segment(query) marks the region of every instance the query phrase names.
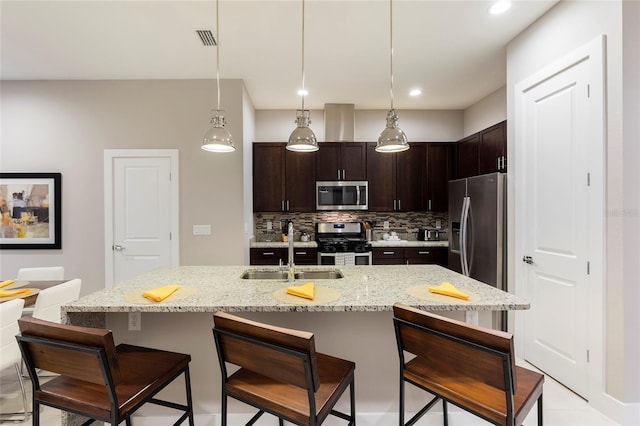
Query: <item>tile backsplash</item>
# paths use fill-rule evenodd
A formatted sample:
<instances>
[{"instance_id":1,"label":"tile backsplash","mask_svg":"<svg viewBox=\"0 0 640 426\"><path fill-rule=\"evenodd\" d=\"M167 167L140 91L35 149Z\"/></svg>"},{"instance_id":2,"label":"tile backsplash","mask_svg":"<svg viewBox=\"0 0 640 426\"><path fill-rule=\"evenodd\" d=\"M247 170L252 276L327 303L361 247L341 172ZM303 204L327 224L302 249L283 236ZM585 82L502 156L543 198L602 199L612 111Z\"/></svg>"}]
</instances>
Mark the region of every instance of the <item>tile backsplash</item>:
<instances>
[{"instance_id":1,"label":"tile backsplash","mask_svg":"<svg viewBox=\"0 0 640 426\"><path fill-rule=\"evenodd\" d=\"M294 240L298 241L302 232L309 233L314 240L314 223L319 222L359 222L368 221L373 224L374 239L379 239L379 235L387 231L394 231L398 233L401 239L415 240L417 228L436 229L437 221L440 221L440 239L445 241L448 237L448 213L420 212L408 212L404 213L398 212L381 213L367 212L336 212L294 213L254 213L255 235L257 241L279 241L282 232L281 221L293 221L295 234ZM384 229L384 221L389 221L389 229ZM267 230L268 222L271 222L272 230Z\"/></svg>"}]
</instances>

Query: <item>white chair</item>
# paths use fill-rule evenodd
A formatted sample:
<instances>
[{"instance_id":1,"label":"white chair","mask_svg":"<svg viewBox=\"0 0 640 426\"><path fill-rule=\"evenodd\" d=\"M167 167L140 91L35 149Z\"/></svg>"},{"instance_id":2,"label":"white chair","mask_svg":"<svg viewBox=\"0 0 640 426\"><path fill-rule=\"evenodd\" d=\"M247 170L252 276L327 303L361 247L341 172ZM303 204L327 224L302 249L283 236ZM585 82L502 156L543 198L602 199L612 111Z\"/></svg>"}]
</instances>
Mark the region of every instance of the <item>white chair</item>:
<instances>
[{"instance_id":1,"label":"white chair","mask_svg":"<svg viewBox=\"0 0 640 426\"><path fill-rule=\"evenodd\" d=\"M80 295L81 287L81 279L74 279L43 290L38 293L33 310L32 317L59 323L61 322L60 313L61 306L78 299Z\"/></svg>"},{"instance_id":2,"label":"white chair","mask_svg":"<svg viewBox=\"0 0 640 426\"><path fill-rule=\"evenodd\" d=\"M16 280L36 281L57 280L64 280L64 267L60 266L54 267L43 267L21 268L18 271L17 275Z\"/></svg>"},{"instance_id":3,"label":"white chair","mask_svg":"<svg viewBox=\"0 0 640 426\"><path fill-rule=\"evenodd\" d=\"M24 304L24 299L14 299L0 304L0 369L3 370L13 365L16 371L22 393L24 412L2 413L2 422L25 422L31 413L28 411L27 398L19 365L22 359L20 350L15 336L19 333L17 320L21 317ZM6 419L7 416L15 416L22 415L22 419Z\"/></svg>"}]
</instances>

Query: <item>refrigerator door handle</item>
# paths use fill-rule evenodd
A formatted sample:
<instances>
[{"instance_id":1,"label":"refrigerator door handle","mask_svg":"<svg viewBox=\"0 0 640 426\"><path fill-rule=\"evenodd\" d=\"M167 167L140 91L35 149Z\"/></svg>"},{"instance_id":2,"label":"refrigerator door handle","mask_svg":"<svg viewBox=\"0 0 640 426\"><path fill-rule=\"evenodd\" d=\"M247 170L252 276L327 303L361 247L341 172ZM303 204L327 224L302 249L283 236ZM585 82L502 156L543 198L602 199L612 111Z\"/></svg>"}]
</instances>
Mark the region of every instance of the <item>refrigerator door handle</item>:
<instances>
[{"instance_id":1,"label":"refrigerator door handle","mask_svg":"<svg viewBox=\"0 0 640 426\"><path fill-rule=\"evenodd\" d=\"M467 245L468 217L470 202L470 198L465 196L463 200L461 219L460 242L460 249L461 267L463 275L469 276L467 253Z\"/></svg>"}]
</instances>

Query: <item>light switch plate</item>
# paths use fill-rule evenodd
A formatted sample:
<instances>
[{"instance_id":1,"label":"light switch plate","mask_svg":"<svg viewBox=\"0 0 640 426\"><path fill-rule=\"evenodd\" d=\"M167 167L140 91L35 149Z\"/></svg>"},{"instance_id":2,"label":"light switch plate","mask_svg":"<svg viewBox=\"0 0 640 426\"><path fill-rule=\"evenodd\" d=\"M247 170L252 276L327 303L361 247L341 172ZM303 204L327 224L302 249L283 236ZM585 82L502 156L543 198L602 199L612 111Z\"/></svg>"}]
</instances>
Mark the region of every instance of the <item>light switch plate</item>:
<instances>
[{"instance_id":1,"label":"light switch plate","mask_svg":"<svg viewBox=\"0 0 640 426\"><path fill-rule=\"evenodd\" d=\"M211 235L211 225L193 225L193 235Z\"/></svg>"}]
</instances>

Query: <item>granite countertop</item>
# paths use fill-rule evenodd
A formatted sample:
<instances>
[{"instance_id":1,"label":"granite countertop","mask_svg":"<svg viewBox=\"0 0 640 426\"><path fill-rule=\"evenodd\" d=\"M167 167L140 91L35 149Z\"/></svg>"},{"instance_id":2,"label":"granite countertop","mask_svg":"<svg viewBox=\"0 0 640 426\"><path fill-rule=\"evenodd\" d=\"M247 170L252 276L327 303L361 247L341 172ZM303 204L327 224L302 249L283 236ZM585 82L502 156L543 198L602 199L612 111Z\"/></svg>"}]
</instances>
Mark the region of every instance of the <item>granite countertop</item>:
<instances>
[{"instance_id":1,"label":"granite countertop","mask_svg":"<svg viewBox=\"0 0 640 426\"><path fill-rule=\"evenodd\" d=\"M314 280L317 289L322 287L340 295L336 300L320 304L301 299L299 303L287 303L275 298L274 292L280 291L290 285L286 280L247 280L239 278L245 270L277 270L276 267L223 266L184 266L150 271L130 280L121 283L110 289L103 289L62 307L63 312L214 312L218 310L233 312L279 312L296 311L321 312L344 311L390 311L394 303L398 302L427 310L467 311L512 310L529 309L529 302L521 298L437 265L390 265L386 266L320 266L298 267L295 271L328 270L340 269L345 278ZM181 284L186 293L188 289L192 293L181 299L154 303L140 297L141 291L170 284ZM468 301L445 296L433 295L426 290L426 286L439 284L446 280L473 297ZM424 288L431 300L415 297L406 292L411 288ZM303 284L306 280L298 278L293 285ZM139 302L131 302L133 296L140 298Z\"/></svg>"},{"instance_id":2,"label":"granite countertop","mask_svg":"<svg viewBox=\"0 0 640 426\"><path fill-rule=\"evenodd\" d=\"M448 241L428 241L406 240L398 240L394 241L384 240L377 240L369 242L373 248L378 247L448 247ZM260 242L252 240L250 242L250 248L288 248L288 242ZM318 244L314 241L308 242L294 241L294 247L299 248L316 248Z\"/></svg>"}]
</instances>

